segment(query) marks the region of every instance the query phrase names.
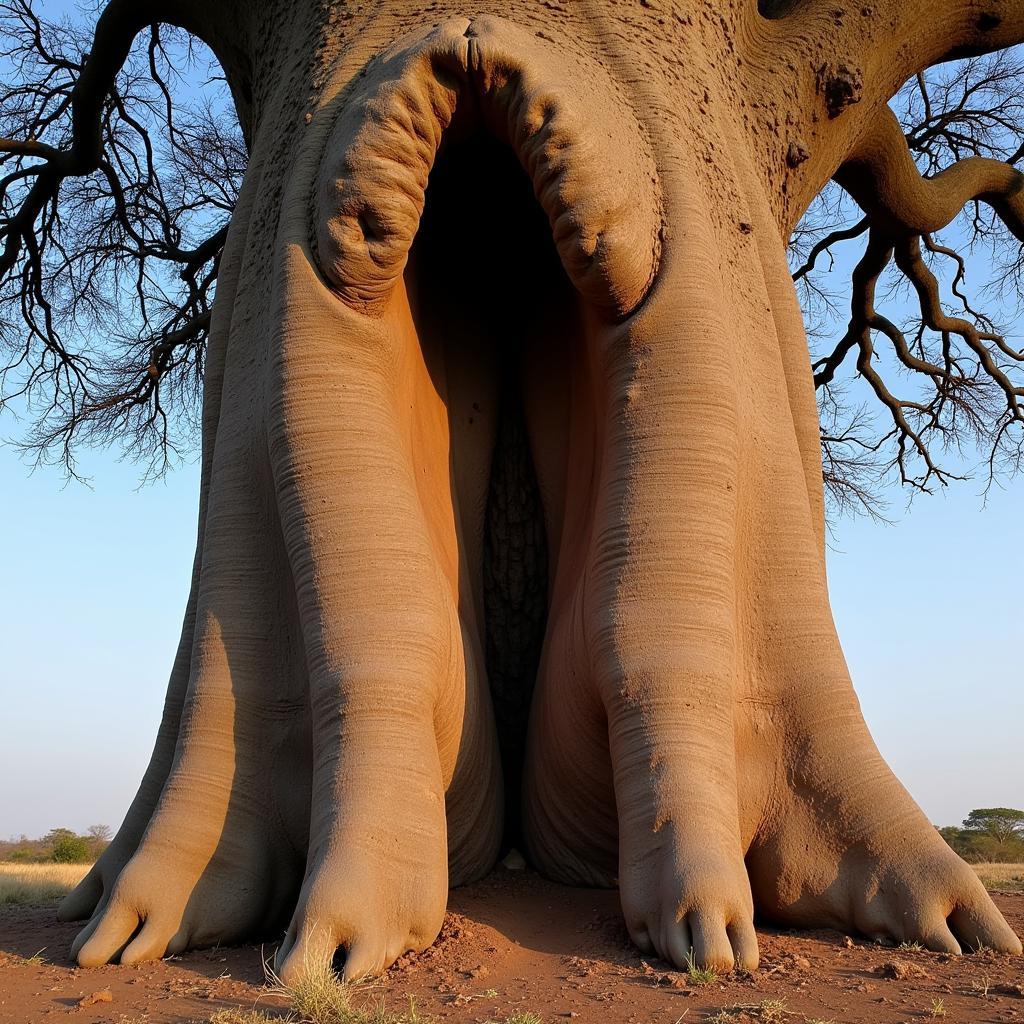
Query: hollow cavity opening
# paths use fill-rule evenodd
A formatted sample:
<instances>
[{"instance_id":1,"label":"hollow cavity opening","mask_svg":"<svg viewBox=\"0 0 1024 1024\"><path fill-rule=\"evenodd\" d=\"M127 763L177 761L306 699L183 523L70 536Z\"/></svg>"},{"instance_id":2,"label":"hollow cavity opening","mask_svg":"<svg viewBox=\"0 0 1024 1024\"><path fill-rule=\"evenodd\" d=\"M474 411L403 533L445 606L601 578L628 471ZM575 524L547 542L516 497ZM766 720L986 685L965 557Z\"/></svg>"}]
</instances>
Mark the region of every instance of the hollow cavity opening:
<instances>
[{"instance_id":1,"label":"hollow cavity opening","mask_svg":"<svg viewBox=\"0 0 1024 1024\"><path fill-rule=\"evenodd\" d=\"M565 374L566 325L578 316L579 299L561 264L546 215L535 198L531 183L511 148L459 114L446 133L429 178L423 216L412 247L405 277L413 316L425 360L448 409L453 504L460 510L459 542L473 576L472 589L483 611L485 660L500 746L506 795L505 846L520 845L520 791L529 711L547 622L549 562L542 480L546 452L564 450L564 438L557 437L559 417L536 413L551 392L550 375Z\"/></svg>"}]
</instances>

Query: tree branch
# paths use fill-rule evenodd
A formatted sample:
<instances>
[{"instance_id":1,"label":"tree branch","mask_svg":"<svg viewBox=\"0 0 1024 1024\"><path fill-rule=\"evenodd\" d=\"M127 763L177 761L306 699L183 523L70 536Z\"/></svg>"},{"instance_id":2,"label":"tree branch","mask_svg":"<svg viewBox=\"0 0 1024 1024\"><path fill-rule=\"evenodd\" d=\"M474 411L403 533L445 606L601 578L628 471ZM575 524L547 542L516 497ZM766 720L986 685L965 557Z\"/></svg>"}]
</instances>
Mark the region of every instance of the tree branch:
<instances>
[{"instance_id":1,"label":"tree branch","mask_svg":"<svg viewBox=\"0 0 1024 1024\"><path fill-rule=\"evenodd\" d=\"M836 174L836 179L868 215L872 223L892 233L907 232L919 235L938 231L947 226L970 201L979 200L991 206L1009 230L1024 242L1024 175L1006 162L984 157L968 157L929 179L923 178L917 168L896 116L886 107L874 118L860 143Z\"/></svg>"},{"instance_id":2,"label":"tree branch","mask_svg":"<svg viewBox=\"0 0 1024 1024\"><path fill-rule=\"evenodd\" d=\"M853 227L829 228L828 218L850 220L839 204L829 202L816 229L801 228L799 244L808 255L793 276L806 285L815 274L817 256L868 228L868 243L852 274L850 312L843 335L811 363L822 407L833 418L829 429L822 432L823 474L835 503L847 505L865 484L881 479L872 460L890 445L895 455L889 464L911 488L927 490L931 481L942 483L961 475L940 464L939 454L951 448L962 458L964 444L985 444L990 481L998 463L1012 470L1021 464L1024 391L1019 373L1024 357L995 327L992 318L974 308L965 290L966 262L953 246L937 240L930 232L946 227L967 207L983 202L996 212L993 220L1020 250L1024 177L998 155L1019 153L1024 137L1024 105L1015 101L1024 67L1012 54L966 62L939 75L919 75L909 87L901 122L888 111L878 117L836 178L865 214ZM853 425L840 423L839 371L851 361L890 425L872 441L870 422L859 412ZM878 286L887 273L910 284L921 316L916 328L903 330L876 308ZM952 266L948 288L966 316L952 315L942 304L943 285L925 255L947 259ZM995 239L991 226L975 213L967 225L974 238ZM910 382L910 394L889 382L895 370ZM937 170L931 177L922 176L914 157ZM849 490L843 491L842 473L854 474Z\"/></svg>"},{"instance_id":3,"label":"tree branch","mask_svg":"<svg viewBox=\"0 0 1024 1024\"><path fill-rule=\"evenodd\" d=\"M162 467L176 447L171 423L193 423L220 257L247 156L229 107L194 109L171 94L192 59L192 44L174 31L160 35L149 20L159 15L177 21L170 4L110 3L89 38L39 18L28 0L4 0L0 5L10 46L2 56L20 68L19 83L0 90L0 263L0 357L0 406L27 401L38 422L21 446L41 459L56 451L72 473L76 439L119 440L128 452L153 458ZM27 332L23 344L15 344L9 325L23 320ZM139 27L151 29L132 47Z\"/></svg>"}]
</instances>

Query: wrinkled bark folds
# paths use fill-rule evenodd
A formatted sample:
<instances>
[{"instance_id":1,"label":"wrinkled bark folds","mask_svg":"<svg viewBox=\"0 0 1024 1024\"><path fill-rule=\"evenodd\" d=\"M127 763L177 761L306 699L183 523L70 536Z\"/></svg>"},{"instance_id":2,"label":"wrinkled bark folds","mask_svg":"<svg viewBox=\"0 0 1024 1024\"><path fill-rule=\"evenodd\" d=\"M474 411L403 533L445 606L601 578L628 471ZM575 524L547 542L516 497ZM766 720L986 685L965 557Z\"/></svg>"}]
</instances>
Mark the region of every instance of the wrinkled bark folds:
<instances>
[{"instance_id":1,"label":"wrinkled bark folds","mask_svg":"<svg viewBox=\"0 0 1024 1024\"><path fill-rule=\"evenodd\" d=\"M862 720L828 608L818 426L806 340L784 256L788 230L829 175L856 159L883 207L890 192L869 136L899 78L961 49L1005 45L1024 34L1019 3L829 5L804 3L522 5L505 21L497 4L445 5L446 17L395 2L371 6L254 3L238 10L251 165L226 244L206 383L202 501L193 591L152 764L121 833L62 912L91 918L75 946L80 963L127 962L288 926L278 963L287 978L344 947L346 977L377 971L437 936L448 887L488 872L502 849L506 780L533 864L565 882L618 886L633 941L672 962L757 965L753 908L791 925L832 925L954 952L965 945L1021 950L970 870L951 853L881 759ZM953 171L965 197L999 190L1016 210L1015 180L985 181ZM917 218L906 196L895 196L893 215Z\"/></svg>"}]
</instances>

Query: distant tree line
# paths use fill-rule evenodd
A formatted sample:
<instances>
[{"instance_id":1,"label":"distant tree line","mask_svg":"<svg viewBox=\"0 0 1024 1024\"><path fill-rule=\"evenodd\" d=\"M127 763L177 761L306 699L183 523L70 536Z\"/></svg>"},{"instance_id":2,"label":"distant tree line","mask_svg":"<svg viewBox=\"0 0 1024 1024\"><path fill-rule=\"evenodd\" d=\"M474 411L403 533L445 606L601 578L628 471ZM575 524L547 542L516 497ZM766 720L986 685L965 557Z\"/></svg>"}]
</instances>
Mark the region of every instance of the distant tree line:
<instances>
[{"instance_id":1,"label":"distant tree line","mask_svg":"<svg viewBox=\"0 0 1024 1024\"><path fill-rule=\"evenodd\" d=\"M982 808L972 810L960 826L945 826L938 830L950 847L965 860L971 862L991 862L1024 863L1024 811L1011 808Z\"/></svg>"},{"instance_id":2,"label":"distant tree line","mask_svg":"<svg viewBox=\"0 0 1024 1024\"><path fill-rule=\"evenodd\" d=\"M1024 863L1024 810L1009 808L980 808L971 811L960 826L944 826L937 830L956 853L968 862ZM23 836L16 840L0 840L0 861L30 863L87 863L95 860L110 842L112 831L108 825L92 825L83 835L66 828L54 828L41 838L33 839Z\"/></svg>"},{"instance_id":3,"label":"distant tree line","mask_svg":"<svg viewBox=\"0 0 1024 1024\"><path fill-rule=\"evenodd\" d=\"M79 834L68 828L54 828L41 838L33 839L23 836L16 840L0 840L0 861L20 863L88 863L94 861L110 842L112 831L108 825L93 825L88 828L85 834Z\"/></svg>"}]
</instances>

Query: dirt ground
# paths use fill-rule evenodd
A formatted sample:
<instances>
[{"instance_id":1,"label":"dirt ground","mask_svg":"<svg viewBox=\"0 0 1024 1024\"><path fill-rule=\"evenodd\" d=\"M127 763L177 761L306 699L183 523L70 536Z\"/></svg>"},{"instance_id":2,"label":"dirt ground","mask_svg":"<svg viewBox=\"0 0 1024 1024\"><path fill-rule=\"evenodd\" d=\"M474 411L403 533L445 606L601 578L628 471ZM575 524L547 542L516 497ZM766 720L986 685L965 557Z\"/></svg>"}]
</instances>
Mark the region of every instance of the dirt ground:
<instances>
[{"instance_id":1,"label":"dirt ground","mask_svg":"<svg viewBox=\"0 0 1024 1024\"><path fill-rule=\"evenodd\" d=\"M567 1018L588 1024L674 1024L704 1021L725 1009L723 1020L832 1021L839 1024L941 1020L952 1022L1024 1022L1024 960L984 952L959 958L913 950L889 949L827 931L801 934L761 929L762 966L756 974L734 974L700 986L659 961L641 958L628 941L613 892L566 889L531 874L501 869L484 881L452 893L442 936L428 952L402 959L371 992L398 1010L412 994L421 1012L454 1024L499 1020L516 1011L533 1011L548 1024ZM233 1006L271 1009L282 1004L265 993L261 961L274 947L250 946L199 951L157 963L76 969L66 955L77 925L57 923L51 906L0 907L0 1023L25 1024L69 1018L76 1022L204 1022L217 1009ZM1024 893L996 893L995 899L1017 933L1024 933ZM113 999L79 1007L80 999L108 989Z\"/></svg>"}]
</instances>

